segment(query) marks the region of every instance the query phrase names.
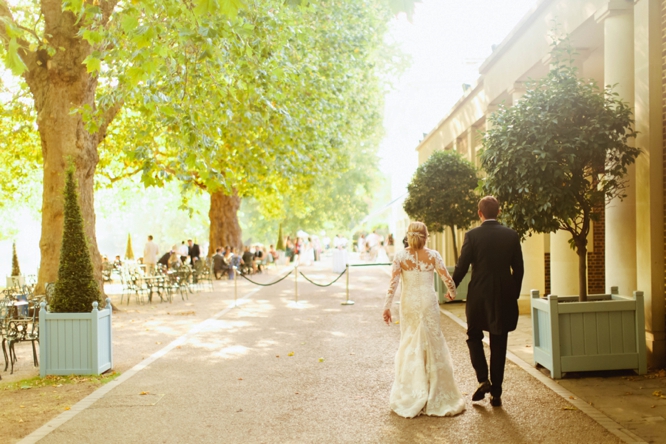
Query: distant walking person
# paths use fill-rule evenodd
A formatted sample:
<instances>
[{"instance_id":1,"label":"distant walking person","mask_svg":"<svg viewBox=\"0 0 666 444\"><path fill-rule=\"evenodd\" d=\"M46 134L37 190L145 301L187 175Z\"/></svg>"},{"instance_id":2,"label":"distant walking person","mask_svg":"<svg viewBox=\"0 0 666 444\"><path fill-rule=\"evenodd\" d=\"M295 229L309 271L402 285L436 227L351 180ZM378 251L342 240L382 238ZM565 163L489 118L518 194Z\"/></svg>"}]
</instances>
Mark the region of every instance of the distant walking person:
<instances>
[{"instance_id":1,"label":"distant walking person","mask_svg":"<svg viewBox=\"0 0 666 444\"><path fill-rule=\"evenodd\" d=\"M157 259L159 254L159 249L157 245L153 240L153 236L149 234L148 239L144 247L143 262L146 267L146 273L149 277L155 274L155 268L157 263Z\"/></svg>"},{"instance_id":2,"label":"distant walking person","mask_svg":"<svg viewBox=\"0 0 666 444\"><path fill-rule=\"evenodd\" d=\"M517 301L519 297L524 273L523 260L519 236L515 231L500 224L496 219L500 212L498 200L491 196L486 196L478 203L478 214L482 222L481 226L467 232L453 277L456 286L458 286L472 264L472 275L468 290L466 307L468 344L471 359L479 385L472 397L472 401L480 401L490 392L490 405L497 407L502 405L501 398L506 356L508 332L516 329L519 314ZM490 333L490 376L482 342L484 330ZM447 298L452 299L448 293Z\"/></svg>"}]
</instances>

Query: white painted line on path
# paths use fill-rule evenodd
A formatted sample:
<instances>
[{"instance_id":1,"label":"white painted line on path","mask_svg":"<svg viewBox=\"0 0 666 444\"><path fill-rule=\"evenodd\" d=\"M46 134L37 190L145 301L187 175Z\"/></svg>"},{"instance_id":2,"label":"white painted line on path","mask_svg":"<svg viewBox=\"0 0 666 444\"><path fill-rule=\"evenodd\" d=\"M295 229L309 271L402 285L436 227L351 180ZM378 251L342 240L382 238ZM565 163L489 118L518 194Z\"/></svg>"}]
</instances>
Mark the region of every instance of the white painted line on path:
<instances>
[{"instance_id":1,"label":"white painted line on path","mask_svg":"<svg viewBox=\"0 0 666 444\"><path fill-rule=\"evenodd\" d=\"M210 322L220 318L238 305L236 304L230 304L229 306L207 319L196 325L186 333L142 361L120 376L104 385L71 407L71 409L62 413L41 427L22 439L18 444L31 444L35 443L62 425L93 404L119 385L126 381L175 348L184 344L192 337L201 331ZM264 287L258 287L238 299L238 302L248 299L259 291ZM280 277L285 273L290 271L294 268L292 267L282 270Z\"/></svg>"}]
</instances>

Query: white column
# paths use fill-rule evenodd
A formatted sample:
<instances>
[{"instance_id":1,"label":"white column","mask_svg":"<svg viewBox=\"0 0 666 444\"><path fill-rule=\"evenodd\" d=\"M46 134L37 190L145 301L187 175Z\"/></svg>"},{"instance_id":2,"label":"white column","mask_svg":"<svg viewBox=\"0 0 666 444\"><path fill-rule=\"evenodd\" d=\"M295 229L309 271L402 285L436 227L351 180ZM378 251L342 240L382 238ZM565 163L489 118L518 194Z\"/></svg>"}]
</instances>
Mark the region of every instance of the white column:
<instances>
[{"instance_id":1,"label":"white column","mask_svg":"<svg viewBox=\"0 0 666 444\"><path fill-rule=\"evenodd\" d=\"M514 105L521 99L525 92L525 87L523 83L521 82L516 82L511 89L508 90L508 92L511 96L512 100L512 104Z\"/></svg>"},{"instance_id":2,"label":"white column","mask_svg":"<svg viewBox=\"0 0 666 444\"><path fill-rule=\"evenodd\" d=\"M578 257L574 250L572 250L568 242L571 237L570 233L560 230L550 234L551 286L551 294L559 296L579 295L578 269Z\"/></svg>"},{"instance_id":3,"label":"white column","mask_svg":"<svg viewBox=\"0 0 666 444\"><path fill-rule=\"evenodd\" d=\"M487 131L491 129L492 125L489 118L491 114L498 110L498 106L493 104L489 104L487 107L485 114L485 130Z\"/></svg>"},{"instance_id":4,"label":"white column","mask_svg":"<svg viewBox=\"0 0 666 444\"><path fill-rule=\"evenodd\" d=\"M636 289L636 198L635 166L628 169L626 196L622 201L615 199L607 205L605 217L605 262L606 290L610 291L610 286L618 286L620 294L629 295ZM616 85L614 91L618 93L620 98L633 106L634 102L634 40L633 1L611 1L596 16L597 21L602 22L604 29L604 85Z\"/></svg>"},{"instance_id":5,"label":"white column","mask_svg":"<svg viewBox=\"0 0 666 444\"><path fill-rule=\"evenodd\" d=\"M662 95L662 64L661 0L637 0L634 7L635 61L635 123L638 133L636 144L644 150L636 161L636 221L637 289L644 292L646 330L646 340L649 364L657 369L666 365L666 349L664 285L663 178Z\"/></svg>"},{"instance_id":6,"label":"white column","mask_svg":"<svg viewBox=\"0 0 666 444\"><path fill-rule=\"evenodd\" d=\"M467 131L466 135L467 139L467 150L466 157L473 165L474 161L475 151L473 146L474 142L474 137L475 139L474 132L475 130L473 126L470 126Z\"/></svg>"}]
</instances>

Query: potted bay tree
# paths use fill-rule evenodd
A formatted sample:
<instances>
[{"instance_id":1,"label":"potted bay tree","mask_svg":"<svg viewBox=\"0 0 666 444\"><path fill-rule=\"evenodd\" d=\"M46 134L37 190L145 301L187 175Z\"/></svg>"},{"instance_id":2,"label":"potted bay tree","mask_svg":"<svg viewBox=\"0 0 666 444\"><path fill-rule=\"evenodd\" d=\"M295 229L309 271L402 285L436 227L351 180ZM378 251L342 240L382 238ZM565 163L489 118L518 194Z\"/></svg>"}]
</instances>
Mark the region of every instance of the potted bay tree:
<instances>
[{"instance_id":1,"label":"potted bay tree","mask_svg":"<svg viewBox=\"0 0 666 444\"><path fill-rule=\"evenodd\" d=\"M458 154L451 151L436 151L422 164L418 167L408 187L409 195L404 203L404 210L411 219L423 222L431 232L444 232L446 228L450 229L454 258L454 262L458 261L457 229L466 229L478 220L477 213L478 196L476 190L478 183L478 171L473 165ZM446 302L445 296L447 291L439 276L435 273L435 287L438 293L440 304ZM469 272L459 286L456 300L465 300L470 278ZM455 267L449 265L448 270L452 274Z\"/></svg>"},{"instance_id":2,"label":"potted bay tree","mask_svg":"<svg viewBox=\"0 0 666 444\"><path fill-rule=\"evenodd\" d=\"M42 302L39 316L40 368L40 375L99 374L113 367L112 344L112 312L111 301L107 297L104 309L97 309L101 297L100 284L95 280L89 246L85 234L74 175L74 167L70 166L66 172L66 180L64 192L64 223L58 275L48 312L44 301Z\"/></svg>"},{"instance_id":3,"label":"potted bay tree","mask_svg":"<svg viewBox=\"0 0 666 444\"><path fill-rule=\"evenodd\" d=\"M543 298L534 290L531 297L534 347L534 362L548 368L555 379L568 371L634 369L640 373L646 372L643 294L635 291L633 297L619 296L615 288L610 294L588 296L587 275L587 242L593 221L598 221L606 204L613 200L625 197L627 169L640 153L640 149L632 146L631 142L635 137L631 107L620 99L610 86L600 89L593 80L579 78L573 59L575 54L566 38L554 40L551 71L543 78L529 83L523 98L511 107L502 107L490 117L492 125L483 138L482 166L487 174L484 185L484 191L497 197L502 204L502 220L523 236L533 233L547 233L563 230L570 234L570 246L577 254L579 261L578 274L579 292L577 296L550 296Z\"/></svg>"},{"instance_id":4,"label":"potted bay tree","mask_svg":"<svg viewBox=\"0 0 666 444\"><path fill-rule=\"evenodd\" d=\"M22 289L25 285L25 281L24 277L21 273L16 250L16 244L14 241L12 244L12 266L11 275L7 277L7 281L6 284L7 288L17 288Z\"/></svg>"}]
</instances>

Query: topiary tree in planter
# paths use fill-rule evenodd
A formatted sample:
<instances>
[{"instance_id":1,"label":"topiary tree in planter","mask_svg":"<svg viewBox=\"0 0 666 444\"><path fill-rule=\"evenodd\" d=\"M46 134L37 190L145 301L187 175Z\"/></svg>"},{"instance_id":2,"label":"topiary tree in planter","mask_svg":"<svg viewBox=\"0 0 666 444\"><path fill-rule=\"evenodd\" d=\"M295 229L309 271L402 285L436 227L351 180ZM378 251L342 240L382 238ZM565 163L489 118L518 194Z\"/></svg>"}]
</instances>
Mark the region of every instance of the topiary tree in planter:
<instances>
[{"instance_id":1,"label":"topiary tree in planter","mask_svg":"<svg viewBox=\"0 0 666 444\"><path fill-rule=\"evenodd\" d=\"M16 246L15 242L13 242L12 247L12 268L11 275L12 277L16 277L21 275L18 259L16 251Z\"/></svg>"},{"instance_id":2,"label":"topiary tree in planter","mask_svg":"<svg viewBox=\"0 0 666 444\"><path fill-rule=\"evenodd\" d=\"M475 167L456 153L449 151L437 151L431 155L428 160L419 166L408 187L409 196L404 203L404 209L410 218L421 221L427 225L430 231L441 232L447 227L451 228L455 261L459 260L456 238L456 228L467 228L476 220L478 198L475 190L478 185L477 171Z\"/></svg>"},{"instance_id":3,"label":"topiary tree in planter","mask_svg":"<svg viewBox=\"0 0 666 444\"><path fill-rule=\"evenodd\" d=\"M488 175L483 186L485 192L496 196L502 204L502 220L523 236L533 233L546 233L564 230L571 234L570 244L579 257L579 301L587 301L587 238L593 221L598 220L597 209L614 199L625 197L627 167L634 163L641 150L629 145L629 141L635 138L631 107L620 99L610 85L601 90L593 80L579 78L573 62L574 52L566 38L554 39L550 72L544 78L529 83L522 99L512 107L502 107L490 117L492 127L483 138L482 166Z\"/></svg>"},{"instance_id":4,"label":"topiary tree in planter","mask_svg":"<svg viewBox=\"0 0 666 444\"><path fill-rule=\"evenodd\" d=\"M280 222L278 234L278 238L275 249L279 251L284 251L285 247L284 243L283 236L282 224Z\"/></svg>"},{"instance_id":5,"label":"topiary tree in planter","mask_svg":"<svg viewBox=\"0 0 666 444\"><path fill-rule=\"evenodd\" d=\"M128 232L127 244L126 246L125 259L129 260L133 260L134 258L133 248L132 247L131 236Z\"/></svg>"},{"instance_id":6,"label":"topiary tree in planter","mask_svg":"<svg viewBox=\"0 0 666 444\"><path fill-rule=\"evenodd\" d=\"M100 302L100 288L94 276L89 246L85 235L83 222L74 175L74 168L71 164L66 173L66 182L64 192L64 224L58 276L50 306L51 312L58 313L89 313L93 306L93 302Z\"/></svg>"}]
</instances>

